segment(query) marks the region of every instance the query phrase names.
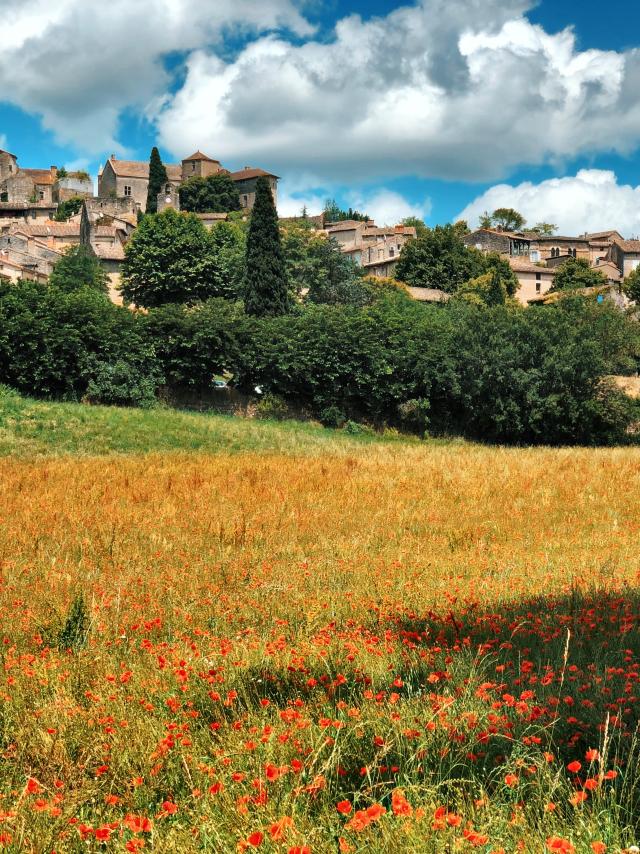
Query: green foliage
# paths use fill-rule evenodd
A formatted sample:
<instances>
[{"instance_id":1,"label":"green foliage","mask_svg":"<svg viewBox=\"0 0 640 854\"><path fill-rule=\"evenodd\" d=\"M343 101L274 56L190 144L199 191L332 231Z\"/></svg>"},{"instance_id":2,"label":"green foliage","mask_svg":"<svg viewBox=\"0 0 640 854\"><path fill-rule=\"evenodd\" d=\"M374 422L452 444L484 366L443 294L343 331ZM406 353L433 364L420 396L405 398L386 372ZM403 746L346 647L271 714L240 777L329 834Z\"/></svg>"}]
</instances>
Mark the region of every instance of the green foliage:
<instances>
[{"instance_id":1,"label":"green foliage","mask_svg":"<svg viewBox=\"0 0 640 854\"><path fill-rule=\"evenodd\" d=\"M401 220L401 225L408 227L412 227L416 229L416 236L419 237L423 236L427 233L428 229L425 223L421 218L414 216L409 216Z\"/></svg>"},{"instance_id":2,"label":"green foliage","mask_svg":"<svg viewBox=\"0 0 640 854\"><path fill-rule=\"evenodd\" d=\"M56 175L58 180L68 177L68 172L66 168L64 167L59 167L61 168L57 169Z\"/></svg>"},{"instance_id":3,"label":"green foliage","mask_svg":"<svg viewBox=\"0 0 640 854\"><path fill-rule=\"evenodd\" d=\"M89 614L85 604L83 596L80 593L74 600L65 623L60 632L58 638L58 644L61 649L78 650L86 644L89 627Z\"/></svg>"},{"instance_id":4,"label":"green foliage","mask_svg":"<svg viewBox=\"0 0 640 854\"><path fill-rule=\"evenodd\" d=\"M259 177L256 183L256 198L252 213L247 241L246 260L245 303L246 310L249 314L257 316L275 316L288 312L291 306L291 300L287 285L286 267L282 250L277 211L269 183L265 177Z\"/></svg>"},{"instance_id":5,"label":"green foliage","mask_svg":"<svg viewBox=\"0 0 640 854\"><path fill-rule=\"evenodd\" d=\"M210 388L214 377L230 370L237 360L239 355L238 330L245 318L241 305L224 299L215 298L192 307L171 304L150 311L146 321L146 332L152 344L166 381L171 386L193 387L201 389Z\"/></svg>"},{"instance_id":6,"label":"green foliage","mask_svg":"<svg viewBox=\"0 0 640 854\"><path fill-rule=\"evenodd\" d=\"M256 417L265 420L286 420L290 415L290 408L285 400L274 394L268 393L259 400L256 406Z\"/></svg>"},{"instance_id":7,"label":"green foliage","mask_svg":"<svg viewBox=\"0 0 640 854\"><path fill-rule=\"evenodd\" d=\"M68 248L54 267L49 279L49 284L53 287L66 292L70 292L82 289L89 288L106 296L108 289L108 277L96 256L84 244Z\"/></svg>"},{"instance_id":8,"label":"green foliage","mask_svg":"<svg viewBox=\"0 0 640 854\"><path fill-rule=\"evenodd\" d=\"M94 399L135 405L147 399L150 385L155 389L161 380L154 354L143 329L144 318L114 304L90 287L67 291L23 280L14 285L0 285L0 381L24 393L74 400L82 399L92 387ZM116 371L108 387L104 384L107 371ZM109 392L104 399L99 392L101 388Z\"/></svg>"},{"instance_id":9,"label":"green foliage","mask_svg":"<svg viewBox=\"0 0 640 854\"><path fill-rule=\"evenodd\" d=\"M537 224L530 230L536 233L545 236L552 236L556 233L558 226L555 224L543 222Z\"/></svg>"},{"instance_id":10,"label":"green foliage","mask_svg":"<svg viewBox=\"0 0 640 854\"><path fill-rule=\"evenodd\" d=\"M246 254L247 230L247 223L241 219L236 221L220 222L213 227L210 233L211 242L216 256L221 279L220 295L233 299L241 299L244 289Z\"/></svg>"},{"instance_id":11,"label":"green foliage","mask_svg":"<svg viewBox=\"0 0 640 854\"><path fill-rule=\"evenodd\" d=\"M325 222L338 222L352 220L366 222L370 220L369 216L351 208L343 211L334 199L327 199L323 212L325 217Z\"/></svg>"},{"instance_id":12,"label":"green foliage","mask_svg":"<svg viewBox=\"0 0 640 854\"><path fill-rule=\"evenodd\" d=\"M526 220L519 212L512 208L503 207L495 210L491 216L491 220L494 227L507 231L518 231L526 224Z\"/></svg>"},{"instance_id":13,"label":"green foliage","mask_svg":"<svg viewBox=\"0 0 640 854\"><path fill-rule=\"evenodd\" d=\"M282 229L282 245L289 289L291 293L304 294L309 302L331 304L364 305L371 301L371 292L362 282L361 270L350 257L342 252L338 243L317 232L306 221L302 220L285 225Z\"/></svg>"},{"instance_id":14,"label":"green foliage","mask_svg":"<svg viewBox=\"0 0 640 854\"><path fill-rule=\"evenodd\" d=\"M493 270L471 280L463 285L456 293L456 298L478 306L489 306L504 305L507 296L506 289L500 274L497 270Z\"/></svg>"},{"instance_id":15,"label":"green foliage","mask_svg":"<svg viewBox=\"0 0 640 854\"><path fill-rule=\"evenodd\" d=\"M151 152L149 164L149 178L147 199L145 213L150 214L157 212L157 199L159 194L163 192L168 182L168 176L157 147L154 146Z\"/></svg>"},{"instance_id":16,"label":"green foliage","mask_svg":"<svg viewBox=\"0 0 640 854\"><path fill-rule=\"evenodd\" d=\"M455 293L462 284L486 272L483 256L476 249L467 249L454 225L444 225L429 229L420 237L407 243L403 246L396 270L396 277L410 286L440 289L448 293Z\"/></svg>"},{"instance_id":17,"label":"green foliage","mask_svg":"<svg viewBox=\"0 0 640 854\"><path fill-rule=\"evenodd\" d=\"M150 308L169 303L190 303L228 293L229 287L219 263L214 240L199 219L195 216L167 209L160 214L145 216L125 247L125 260L122 270L122 291L124 298L138 306Z\"/></svg>"},{"instance_id":18,"label":"green foliage","mask_svg":"<svg viewBox=\"0 0 640 854\"><path fill-rule=\"evenodd\" d=\"M627 297L635 303L640 305L640 267L638 267L629 274L624 281L623 286L623 290Z\"/></svg>"},{"instance_id":19,"label":"green foliage","mask_svg":"<svg viewBox=\"0 0 640 854\"><path fill-rule=\"evenodd\" d=\"M241 210L240 198L237 186L229 174L225 170L204 178L198 177L192 177L180 186L179 191L181 210L196 213L223 213Z\"/></svg>"},{"instance_id":20,"label":"green foliage","mask_svg":"<svg viewBox=\"0 0 640 854\"><path fill-rule=\"evenodd\" d=\"M78 196L76 196L60 203L54 216L54 220L60 222L66 222L80 211L83 205L84 199Z\"/></svg>"},{"instance_id":21,"label":"green foliage","mask_svg":"<svg viewBox=\"0 0 640 854\"><path fill-rule=\"evenodd\" d=\"M490 229L493 227L493 223L491 214L486 210L479 218L478 227L481 229Z\"/></svg>"},{"instance_id":22,"label":"green foliage","mask_svg":"<svg viewBox=\"0 0 640 854\"><path fill-rule=\"evenodd\" d=\"M557 268L554 278L553 287L553 291L564 290L571 290L602 286L607 284L606 276L600 271L591 267L588 259L578 258L569 258Z\"/></svg>"},{"instance_id":23,"label":"green foliage","mask_svg":"<svg viewBox=\"0 0 640 854\"><path fill-rule=\"evenodd\" d=\"M514 297L519 287L519 283L516 275L508 261L505 257L496 252L483 254L483 262L486 272L496 272L498 275L507 297ZM495 302L492 304L500 304Z\"/></svg>"}]
</instances>

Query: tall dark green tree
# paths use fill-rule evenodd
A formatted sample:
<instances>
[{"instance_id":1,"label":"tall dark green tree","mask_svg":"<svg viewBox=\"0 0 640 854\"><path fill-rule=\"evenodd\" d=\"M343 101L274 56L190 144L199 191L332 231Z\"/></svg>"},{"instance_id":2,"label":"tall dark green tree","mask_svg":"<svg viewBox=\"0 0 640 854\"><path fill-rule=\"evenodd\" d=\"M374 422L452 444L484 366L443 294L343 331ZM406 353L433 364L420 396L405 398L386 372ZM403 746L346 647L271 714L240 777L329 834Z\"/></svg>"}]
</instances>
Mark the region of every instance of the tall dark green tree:
<instances>
[{"instance_id":1,"label":"tall dark green tree","mask_svg":"<svg viewBox=\"0 0 640 854\"><path fill-rule=\"evenodd\" d=\"M89 288L106 295L108 291L108 277L96 256L84 245L76 245L68 248L53 269L49 278L49 284L53 287L69 293L85 288Z\"/></svg>"},{"instance_id":2,"label":"tall dark green tree","mask_svg":"<svg viewBox=\"0 0 640 854\"><path fill-rule=\"evenodd\" d=\"M146 208L147 213L157 213L157 200L158 194L162 192L168 182L168 178L165 166L162 161L157 147L154 146L151 152L149 164L149 178Z\"/></svg>"},{"instance_id":3,"label":"tall dark green tree","mask_svg":"<svg viewBox=\"0 0 640 854\"><path fill-rule=\"evenodd\" d=\"M223 213L241 210L240 198L237 186L231 177L227 172L223 171L203 178L197 177L190 178L179 187L180 206L183 211L198 213Z\"/></svg>"},{"instance_id":4,"label":"tall dark green tree","mask_svg":"<svg viewBox=\"0 0 640 854\"><path fill-rule=\"evenodd\" d=\"M291 304L291 298L287 286L287 278L280 236L278 217L269 183L266 178L260 177L256 183L256 193L247 242L245 293L245 307L248 314L259 316L275 316L287 313Z\"/></svg>"}]
</instances>

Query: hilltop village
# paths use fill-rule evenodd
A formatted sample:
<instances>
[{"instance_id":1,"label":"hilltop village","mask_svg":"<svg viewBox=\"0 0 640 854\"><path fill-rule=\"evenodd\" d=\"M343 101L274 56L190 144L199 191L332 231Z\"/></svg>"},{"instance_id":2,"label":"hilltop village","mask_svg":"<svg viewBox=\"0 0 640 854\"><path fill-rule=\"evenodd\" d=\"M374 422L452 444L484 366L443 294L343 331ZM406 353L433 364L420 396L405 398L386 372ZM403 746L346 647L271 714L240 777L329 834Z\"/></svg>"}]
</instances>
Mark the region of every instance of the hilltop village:
<instances>
[{"instance_id":1,"label":"hilltop village","mask_svg":"<svg viewBox=\"0 0 640 854\"><path fill-rule=\"evenodd\" d=\"M112 154L99 171L96 196L92 179L86 172L70 172L58 168L26 169L20 167L17 156L0 149L0 275L15 281L23 278L45 281L64 251L71 246L84 244L98 259L110 278L112 299L120 300L118 288L126 243L137 228L140 214L145 212L149 186L149 162L121 160ZM545 298L551 289L557 268L570 258L583 259L603 274L616 301L626 301L619 288L624 279L640 265L640 240L628 240L615 230L571 236L546 235L533 231L512 231L496 228L480 228L463 235L463 243L484 253L497 253L507 260L518 281L517 299L525 305ZM415 225L378 226L373 220L349 219L331 223L323 214L307 218L316 231L336 241L342 253L350 257L366 274L378 278L393 278L403 247L417 236ZM254 206L257 178L266 178L277 205L279 176L263 169L249 166L231 173L217 160L199 151L176 164L165 164L167 180L157 198L157 212L170 208L180 211L180 187L191 179L226 174L236 187L242 212L248 215ZM413 297L423 301L441 301L448 296L428 288L410 288ZM208 229L227 218L227 213L195 213ZM65 218L59 214L73 200L76 208Z\"/></svg>"}]
</instances>

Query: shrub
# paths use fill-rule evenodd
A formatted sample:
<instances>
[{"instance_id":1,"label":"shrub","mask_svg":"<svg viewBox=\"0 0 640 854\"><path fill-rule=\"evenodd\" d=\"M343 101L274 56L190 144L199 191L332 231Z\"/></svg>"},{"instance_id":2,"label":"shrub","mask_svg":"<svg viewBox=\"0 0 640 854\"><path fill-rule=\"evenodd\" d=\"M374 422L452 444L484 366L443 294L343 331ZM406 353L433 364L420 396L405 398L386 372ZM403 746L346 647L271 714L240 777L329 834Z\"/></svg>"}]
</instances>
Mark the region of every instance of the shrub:
<instances>
[{"instance_id":1,"label":"shrub","mask_svg":"<svg viewBox=\"0 0 640 854\"><path fill-rule=\"evenodd\" d=\"M256 406L256 417L265 420L283 420L290 416L290 412L288 404L280 397L274 394L268 393L261 398Z\"/></svg>"}]
</instances>

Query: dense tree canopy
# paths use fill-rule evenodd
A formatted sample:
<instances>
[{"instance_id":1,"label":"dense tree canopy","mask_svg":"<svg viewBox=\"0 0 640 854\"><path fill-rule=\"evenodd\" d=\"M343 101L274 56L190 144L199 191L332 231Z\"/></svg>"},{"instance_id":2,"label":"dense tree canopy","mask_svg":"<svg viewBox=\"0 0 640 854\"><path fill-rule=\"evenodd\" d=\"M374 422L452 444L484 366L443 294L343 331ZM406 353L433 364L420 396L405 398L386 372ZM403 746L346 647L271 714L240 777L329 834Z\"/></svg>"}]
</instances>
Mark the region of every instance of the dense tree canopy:
<instances>
[{"instance_id":1,"label":"dense tree canopy","mask_svg":"<svg viewBox=\"0 0 640 854\"><path fill-rule=\"evenodd\" d=\"M166 169L162 161L157 147L153 147L150 157L149 166L149 176L148 191L146 205L146 213L156 213L158 195L165 190L168 180Z\"/></svg>"},{"instance_id":2,"label":"dense tree canopy","mask_svg":"<svg viewBox=\"0 0 640 854\"><path fill-rule=\"evenodd\" d=\"M623 289L628 298L638 305L640 305L640 267L638 267L629 274L624 281Z\"/></svg>"},{"instance_id":3,"label":"dense tree canopy","mask_svg":"<svg viewBox=\"0 0 640 854\"><path fill-rule=\"evenodd\" d=\"M196 216L167 209L160 214L145 216L125 247L125 259L122 271L122 292L125 299L139 306L150 308L168 303L188 303L224 294L227 284L224 280L213 238Z\"/></svg>"},{"instance_id":4,"label":"dense tree canopy","mask_svg":"<svg viewBox=\"0 0 640 854\"><path fill-rule=\"evenodd\" d=\"M190 178L179 187L180 206L183 211L198 213L226 213L240 210L240 196L236 185L227 171L222 171L204 178L198 177Z\"/></svg>"},{"instance_id":5,"label":"dense tree canopy","mask_svg":"<svg viewBox=\"0 0 640 854\"><path fill-rule=\"evenodd\" d=\"M66 222L73 216L79 212L82 208L84 200L83 197L76 196L59 203L57 210L54 216L55 221L60 222Z\"/></svg>"},{"instance_id":6,"label":"dense tree canopy","mask_svg":"<svg viewBox=\"0 0 640 854\"><path fill-rule=\"evenodd\" d=\"M272 316L286 313L291 308L291 298L289 293L277 213L271 189L267 179L261 176L256 183L256 196L247 239L245 282L245 292L244 297L246 310L249 314L259 316Z\"/></svg>"},{"instance_id":7,"label":"dense tree canopy","mask_svg":"<svg viewBox=\"0 0 640 854\"><path fill-rule=\"evenodd\" d=\"M356 210L351 207L347 210L342 209L334 199L328 199L325 204L324 210L325 222L338 222L350 220L365 222L371 220L369 216Z\"/></svg>"},{"instance_id":8,"label":"dense tree canopy","mask_svg":"<svg viewBox=\"0 0 640 854\"><path fill-rule=\"evenodd\" d=\"M569 258L558 267L554 276L553 290L573 290L577 289L601 286L605 285L607 282L606 276L599 270L592 268L588 260L581 258Z\"/></svg>"},{"instance_id":9,"label":"dense tree canopy","mask_svg":"<svg viewBox=\"0 0 640 854\"><path fill-rule=\"evenodd\" d=\"M84 244L68 248L54 267L49 279L50 285L63 291L70 292L87 287L103 294L108 292L108 277L96 256Z\"/></svg>"},{"instance_id":10,"label":"dense tree canopy","mask_svg":"<svg viewBox=\"0 0 640 854\"><path fill-rule=\"evenodd\" d=\"M485 272L483 257L476 249L467 249L454 225L444 225L429 229L421 236L404 244L396 270L397 277L410 286L440 289L448 293L454 293L461 285Z\"/></svg>"}]
</instances>

